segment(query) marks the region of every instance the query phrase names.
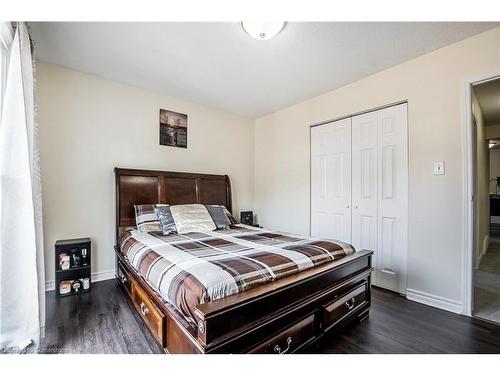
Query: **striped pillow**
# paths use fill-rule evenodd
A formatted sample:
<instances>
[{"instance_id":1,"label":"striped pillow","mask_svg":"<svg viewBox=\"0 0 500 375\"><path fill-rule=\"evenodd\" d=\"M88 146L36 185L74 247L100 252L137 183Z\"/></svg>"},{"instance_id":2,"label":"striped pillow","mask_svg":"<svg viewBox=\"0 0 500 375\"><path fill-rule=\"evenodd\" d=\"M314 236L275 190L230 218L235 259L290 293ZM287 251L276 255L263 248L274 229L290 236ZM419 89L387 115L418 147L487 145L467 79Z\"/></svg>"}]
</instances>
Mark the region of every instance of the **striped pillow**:
<instances>
[{"instance_id":1,"label":"striped pillow","mask_svg":"<svg viewBox=\"0 0 500 375\"><path fill-rule=\"evenodd\" d=\"M164 206L164 204L145 204L141 205L135 205L135 215L137 228L141 233L156 232L161 232L160 222L154 210L155 206Z\"/></svg>"}]
</instances>

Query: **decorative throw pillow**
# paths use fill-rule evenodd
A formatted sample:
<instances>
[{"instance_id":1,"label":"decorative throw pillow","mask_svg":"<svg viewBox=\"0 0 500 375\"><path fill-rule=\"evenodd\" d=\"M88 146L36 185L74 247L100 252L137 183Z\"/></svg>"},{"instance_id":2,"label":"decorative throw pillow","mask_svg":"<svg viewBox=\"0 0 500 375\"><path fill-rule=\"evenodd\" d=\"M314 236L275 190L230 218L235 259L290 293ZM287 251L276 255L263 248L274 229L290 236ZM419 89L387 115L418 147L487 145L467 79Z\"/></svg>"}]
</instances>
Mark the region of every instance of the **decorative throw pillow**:
<instances>
[{"instance_id":1,"label":"decorative throw pillow","mask_svg":"<svg viewBox=\"0 0 500 375\"><path fill-rule=\"evenodd\" d=\"M170 206L171 213L175 222L178 234L183 234L191 232L212 231L216 229L216 227L208 211L204 205L200 204L190 204L186 205L178 205Z\"/></svg>"},{"instance_id":2,"label":"decorative throw pillow","mask_svg":"<svg viewBox=\"0 0 500 375\"><path fill-rule=\"evenodd\" d=\"M237 223L237 221L232 214L228 211L226 207L222 206L224 210L224 211L228 218L231 224L232 225L238 224Z\"/></svg>"},{"instance_id":3,"label":"decorative throw pillow","mask_svg":"<svg viewBox=\"0 0 500 375\"><path fill-rule=\"evenodd\" d=\"M169 205L157 205L154 209L160 223L161 230L164 235L173 234L177 233L177 230Z\"/></svg>"},{"instance_id":4,"label":"decorative throw pillow","mask_svg":"<svg viewBox=\"0 0 500 375\"><path fill-rule=\"evenodd\" d=\"M229 229L231 224L230 220L225 212L225 208L223 206L213 205L206 205L206 209L207 209L213 221L217 228L218 229Z\"/></svg>"},{"instance_id":5,"label":"decorative throw pillow","mask_svg":"<svg viewBox=\"0 0 500 375\"><path fill-rule=\"evenodd\" d=\"M160 223L156 215L155 210L155 206L165 206L162 204L144 204L142 205L135 205L135 214L137 229L142 233L154 232L159 231L161 232L161 228Z\"/></svg>"}]
</instances>

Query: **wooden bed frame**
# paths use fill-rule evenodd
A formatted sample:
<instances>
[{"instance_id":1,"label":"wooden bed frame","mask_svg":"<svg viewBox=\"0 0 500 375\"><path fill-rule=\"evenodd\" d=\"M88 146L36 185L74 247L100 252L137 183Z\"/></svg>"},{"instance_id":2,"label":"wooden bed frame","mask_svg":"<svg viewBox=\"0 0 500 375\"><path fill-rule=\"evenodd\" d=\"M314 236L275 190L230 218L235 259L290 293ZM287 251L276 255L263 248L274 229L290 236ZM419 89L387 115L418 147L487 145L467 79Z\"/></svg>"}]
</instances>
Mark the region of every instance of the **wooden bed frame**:
<instances>
[{"instance_id":1,"label":"wooden bed frame","mask_svg":"<svg viewBox=\"0 0 500 375\"><path fill-rule=\"evenodd\" d=\"M119 231L135 226L134 205L157 203L180 204L198 203L205 204L222 204L232 211L230 182L227 175L215 175L115 168L116 192L116 276L159 346L168 353L294 353L318 341L326 334L334 333L350 322L367 318L371 304L371 293L372 251L363 250L335 261L238 294L196 306L197 324L190 324L179 314L175 308L164 300L131 265L118 248Z\"/></svg>"}]
</instances>

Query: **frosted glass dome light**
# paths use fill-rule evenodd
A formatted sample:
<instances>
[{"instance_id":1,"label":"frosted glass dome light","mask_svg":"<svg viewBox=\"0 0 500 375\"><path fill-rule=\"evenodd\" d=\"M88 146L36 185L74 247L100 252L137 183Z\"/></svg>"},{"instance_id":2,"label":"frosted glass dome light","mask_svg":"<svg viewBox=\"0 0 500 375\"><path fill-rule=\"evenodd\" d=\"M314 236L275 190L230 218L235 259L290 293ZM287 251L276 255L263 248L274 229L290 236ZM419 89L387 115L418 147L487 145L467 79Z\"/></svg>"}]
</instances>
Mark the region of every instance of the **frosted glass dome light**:
<instances>
[{"instance_id":1,"label":"frosted glass dome light","mask_svg":"<svg viewBox=\"0 0 500 375\"><path fill-rule=\"evenodd\" d=\"M244 31L254 38L258 40L267 40L272 38L278 34L283 28L286 22L247 22L243 21L245 22L241 22L242 27Z\"/></svg>"}]
</instances>

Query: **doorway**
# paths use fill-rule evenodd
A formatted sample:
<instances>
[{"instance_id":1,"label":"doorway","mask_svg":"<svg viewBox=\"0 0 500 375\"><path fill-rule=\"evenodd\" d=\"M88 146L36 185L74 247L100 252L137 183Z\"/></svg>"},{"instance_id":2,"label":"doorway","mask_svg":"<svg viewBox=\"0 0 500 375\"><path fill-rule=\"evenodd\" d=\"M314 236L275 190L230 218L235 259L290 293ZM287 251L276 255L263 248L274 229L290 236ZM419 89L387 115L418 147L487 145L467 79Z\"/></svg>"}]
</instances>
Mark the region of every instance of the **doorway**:
<instances>
[{"instance_id":1,"label":"doorway","mask_svg":"<svg viewBox=\"0 0 500 375\"><path fill-rule=\"evenodd\" d=\"M473 83L471 89L471 110L472 118L471 151L473 188L473 233L472 242L473 247L472 258L472 307L471 311L473 316L500 324L500 77L484 81Z\"/></svg>"}]
</instances>

